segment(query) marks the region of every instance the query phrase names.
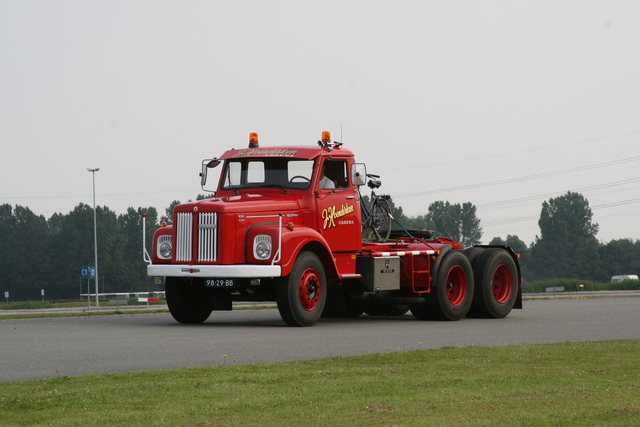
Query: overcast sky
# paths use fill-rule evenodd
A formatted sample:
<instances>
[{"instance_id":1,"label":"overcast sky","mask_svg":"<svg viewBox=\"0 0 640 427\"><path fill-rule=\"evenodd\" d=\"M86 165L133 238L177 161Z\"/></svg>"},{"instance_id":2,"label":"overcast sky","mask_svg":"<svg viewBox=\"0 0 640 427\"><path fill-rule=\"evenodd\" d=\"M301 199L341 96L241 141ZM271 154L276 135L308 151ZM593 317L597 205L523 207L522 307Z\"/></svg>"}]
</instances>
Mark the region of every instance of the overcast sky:
<instances>
[{"instance_id":1,"label":"overcast sky","mask_svg":"<svg viewBox=\"0 0 640 427\"><path fill-rule=\"evenodd\" d=\"M620 238L640 239L640 1L370 1L52 1L0 0L0 204L22 205L47 218L57 212L66 214L80 203L92 204L92 180L87 168L101 168L96 174L96 202L120 214L130 207L155 206L161 214L172 200L188 201L201 192L198 177L201 160L247 144L249 132L259 132L261 146L315 144L325 129L355 152L371 173L382 175L382 192L391 194L407 215L424 214L435 200L476 204L484 231L483 241L513 233L529 244L540 232L537 223L543 201L570 191L580 192L589 200L602 242Z\"/></svg>"}]
</instances>

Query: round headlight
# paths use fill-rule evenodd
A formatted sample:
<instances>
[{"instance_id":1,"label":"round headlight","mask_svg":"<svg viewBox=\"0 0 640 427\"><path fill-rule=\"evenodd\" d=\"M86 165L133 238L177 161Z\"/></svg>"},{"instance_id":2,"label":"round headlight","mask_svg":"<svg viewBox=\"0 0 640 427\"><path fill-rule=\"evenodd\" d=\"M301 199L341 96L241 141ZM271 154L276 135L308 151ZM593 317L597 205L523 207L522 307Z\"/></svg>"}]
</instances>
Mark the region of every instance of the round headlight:
<instances>
[{"instance_id":1,"label":"round headlight","mask_svg":"<svg viewBox=\"0 0 640 427\"><path fill-rule=\"evenodd\" d=\"M268 259L271 254L271 245L269 242L265 241L261 241L256 244L255 250L255 254L257 258L262 259Z\"/></svg>"},{"instance_id":2,"label":"round headlight","mask_svg":"<svg viewBox=\"0 0 640 427\"><path fill-rule=\"evenodd\" d=\"M167 259L171 258L172 254L172 246L170 241L165 241L160 244L158 248L158 252L161 258Z\"/></svg>"}]
</instances>

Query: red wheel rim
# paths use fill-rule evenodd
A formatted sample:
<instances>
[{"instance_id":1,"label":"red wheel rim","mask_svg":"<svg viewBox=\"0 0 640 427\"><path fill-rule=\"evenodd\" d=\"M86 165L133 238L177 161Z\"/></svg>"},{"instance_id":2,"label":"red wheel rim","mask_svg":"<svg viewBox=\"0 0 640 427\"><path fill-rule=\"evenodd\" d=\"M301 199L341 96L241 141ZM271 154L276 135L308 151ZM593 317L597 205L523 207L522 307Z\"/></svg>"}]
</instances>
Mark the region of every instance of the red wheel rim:
<instances>
[{"instance_id":1,"label":"red wheel rim","mask_svg":"<svg viewBox=\"0 0 640 427\"><path fill-rule=\"evenodd\" d=\"M492 280L492 290L494 297L498 303L505 303L511 297L512 291L513 277L510 269L504 264L500 264L494 272Z\"/></svg>"},{"instance_id":2,"label":"red wheel rim","mask_svg":"<svg viewBox=\"0 0 640 427\"><path fill-rule=\"evenodd\" d=\"M298 289L298 293L301 306L307 311L311 311L316 308L319 302L322 289L320 280L315 270L310 268L310 269L305 270L301 276Z\"/></svg>"},{"instance_id":3,"label":"red wheel rim","mask_svg":"<svg viewBox=\"0 0 640 427\"><path fill-rule=\"evenodd\" d=\"M467 292L467 277L463 268L459 266L454 266L449 271L447 277L446 286L447 296L451 304L455 306L460 305L465 299Z\"/></svg>"}]
</instances>

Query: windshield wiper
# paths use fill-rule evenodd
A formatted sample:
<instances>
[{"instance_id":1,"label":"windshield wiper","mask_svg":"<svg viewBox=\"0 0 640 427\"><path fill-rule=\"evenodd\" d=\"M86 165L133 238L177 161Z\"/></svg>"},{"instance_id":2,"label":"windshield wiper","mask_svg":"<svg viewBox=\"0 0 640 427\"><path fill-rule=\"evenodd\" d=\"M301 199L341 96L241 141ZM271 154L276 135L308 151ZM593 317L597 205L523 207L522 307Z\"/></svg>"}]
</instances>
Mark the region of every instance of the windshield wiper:
<instances>
[{"instance_id":1,"label":"windshield wiper","mask_svg":"<svg viewBox=\"0 0 640 427\"><path fill-rule=\"evenodd\" d=\"M285 193L286 194L290 194L290 191L283 188L284 187L280 184L263 184L255 188L277 188L282 189Z\"/></svg>"}]
</instances>

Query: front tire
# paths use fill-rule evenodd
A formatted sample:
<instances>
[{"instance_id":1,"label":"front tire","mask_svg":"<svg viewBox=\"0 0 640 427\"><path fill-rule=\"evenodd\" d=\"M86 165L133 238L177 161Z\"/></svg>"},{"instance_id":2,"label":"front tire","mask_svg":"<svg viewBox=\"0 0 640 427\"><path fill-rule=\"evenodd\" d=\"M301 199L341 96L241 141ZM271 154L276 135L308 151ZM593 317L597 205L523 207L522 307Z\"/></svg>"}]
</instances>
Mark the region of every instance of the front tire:
<instances>
[{"instance_id":1,"label":"front tire","mask_svg":"<svg viewBox=\"0 0 640 427\"><path fill-rule=\"evenodd\" d=\"M165 287L167 304L171 314L176 321L186 324L197 324L202 323L207 320L212 311L212 307L208 297L203 290L197 288L189 283L188 279L172 277L167 277Z\"/></svg>"},{"instance_id":2,"label":"front tire","mask_svg":"<svg viewBox=\"0 0 640 427\"><path fill-rule=\"evenodd\" d=\"M320 318L325 306L327 294L327 283L323 265L318 257L312 252L303 251L299 255L290 274L278 285L276 294L278 309L283 320L290 326L313 326Z\"/></svg>"}]
</instances>

